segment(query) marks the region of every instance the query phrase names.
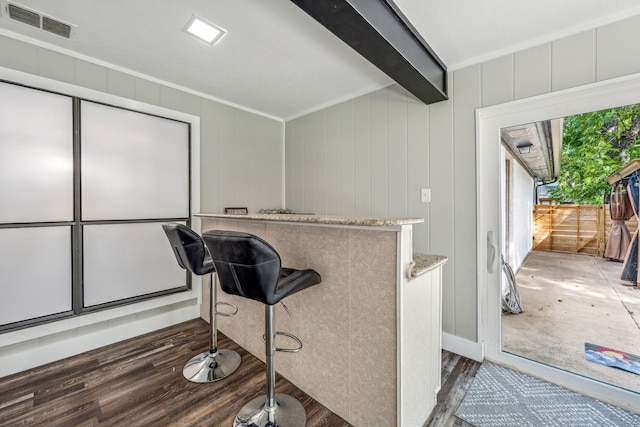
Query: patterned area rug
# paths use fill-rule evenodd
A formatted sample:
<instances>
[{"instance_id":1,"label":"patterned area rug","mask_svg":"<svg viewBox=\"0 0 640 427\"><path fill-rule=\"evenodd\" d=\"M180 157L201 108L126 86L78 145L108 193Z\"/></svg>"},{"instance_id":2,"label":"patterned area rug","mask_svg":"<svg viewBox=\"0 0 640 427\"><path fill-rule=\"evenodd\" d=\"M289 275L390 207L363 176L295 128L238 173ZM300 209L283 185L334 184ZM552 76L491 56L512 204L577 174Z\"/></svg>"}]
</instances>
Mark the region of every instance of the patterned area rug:
<instances>
[{"instance_id":1,"label":"patterned area rug","mask_svg":"<svg viewBox=\"0 0 640 427\"><path fill-rule=\"evenodd\" d=\"M455 415L478 427L526 426L537 427L545 426L616 427L640 427L640 415L627 411L518 372L484 361Z\"/></svg>"}]
</instances>

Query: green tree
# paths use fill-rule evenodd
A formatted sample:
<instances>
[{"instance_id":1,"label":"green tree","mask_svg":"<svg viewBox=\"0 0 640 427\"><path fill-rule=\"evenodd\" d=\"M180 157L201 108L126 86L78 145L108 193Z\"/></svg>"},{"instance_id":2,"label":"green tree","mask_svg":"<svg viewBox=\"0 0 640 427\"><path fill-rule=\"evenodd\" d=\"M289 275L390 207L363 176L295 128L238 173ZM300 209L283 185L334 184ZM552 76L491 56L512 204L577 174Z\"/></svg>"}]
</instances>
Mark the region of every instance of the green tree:
<instances>
[{"instance_id":1,"label":"green tree","mask_svg":"<svg viewBox=\"0 0 640 427\"><path fill-rule=\"evenodd\" d=\"M598 204L606 200L611 190L607 180L609 176L632 159L640 157L640 146L638 142L640 134L640 104L571 116L564 119L563 142L561 157L561 169L557 186L550 188L551 196L561 201L582 204Z\"/></svg>"}]
</instances>

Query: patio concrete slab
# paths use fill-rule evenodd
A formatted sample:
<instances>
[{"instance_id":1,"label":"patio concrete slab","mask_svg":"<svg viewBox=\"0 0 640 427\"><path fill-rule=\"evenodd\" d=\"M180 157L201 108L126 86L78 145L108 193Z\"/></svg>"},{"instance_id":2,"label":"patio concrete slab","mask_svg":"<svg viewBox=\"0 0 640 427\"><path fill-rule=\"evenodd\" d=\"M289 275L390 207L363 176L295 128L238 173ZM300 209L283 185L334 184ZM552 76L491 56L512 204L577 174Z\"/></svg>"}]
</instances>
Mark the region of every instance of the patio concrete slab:
<instances>
[{"instance_id":1,"label":"patio concrete slab","mask_svg":"<svg viewBox=\"0 0 640 427\"><path fill-rule=\"evenodd\" d=\"M619 279L623 264L595 257L538 251L532 251L515 277L520 291L524 314L502 314L502 334L503 350L531 359L636 392L640 394L640 375L585 360L584 343L590 343L634 354L640 356L640 290L632 284Z\"/></svg>"}]
</instances>

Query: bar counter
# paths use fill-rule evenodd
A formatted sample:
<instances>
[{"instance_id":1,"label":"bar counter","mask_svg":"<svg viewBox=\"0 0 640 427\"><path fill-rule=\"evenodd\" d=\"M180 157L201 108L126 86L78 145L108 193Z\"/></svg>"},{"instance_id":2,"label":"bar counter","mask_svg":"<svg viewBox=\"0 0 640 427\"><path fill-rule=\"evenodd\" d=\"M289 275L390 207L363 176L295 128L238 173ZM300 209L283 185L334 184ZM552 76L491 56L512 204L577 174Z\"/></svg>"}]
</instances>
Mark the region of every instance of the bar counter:
<instances>
[{"instance_id":1,"label":"bar counter","mask_svg":"<svg viewBox=\"0 0 640 427\"><path fill-rule=\"evenodd\" d=\"M213 229L241 231L255 234L270 243L280 253L283 267L315 269L322 277L321 283L291 296L283 301L292 313L291 318L280 305L276 306L276 329L294 334L302 340L304 347L298 354L277 353L275 361L276 370L316 400L355 426L415 426L424 424L435 405L437 392L440 388L441 342L441 270L447 258L440 256L412 253L412 224L423 222L421 218L355 218L298 214L261 214L235 215L202 213L194 216L200 219L202 232ZM264 362L264 309L260 303L219 292L217 300L236 303L240 309L234 318L218 317L218 329ZM207 318L208 286L203 286L202 318ZM283 339L277 347L286 347L290 344ZM247 401L255 396L237 397Z\"/></svg>"}]
</instances>

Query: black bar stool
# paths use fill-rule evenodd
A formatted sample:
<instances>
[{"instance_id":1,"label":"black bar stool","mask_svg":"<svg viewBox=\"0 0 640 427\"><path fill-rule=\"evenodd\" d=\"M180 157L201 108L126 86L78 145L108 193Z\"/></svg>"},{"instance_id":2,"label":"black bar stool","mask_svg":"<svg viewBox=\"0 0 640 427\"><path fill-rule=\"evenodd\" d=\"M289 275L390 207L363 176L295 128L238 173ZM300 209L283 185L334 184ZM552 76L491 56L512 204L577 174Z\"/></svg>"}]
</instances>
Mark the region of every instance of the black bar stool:
<instances>
[{"instance_id":1,"label":"black bar stool","mask_svg":"<svg viewBox=\"0 0 640 427\"><path fill-rule=\"evenodd\" d=\"M208 274L210 275L210 299L209 322L210 327L209 342L209 350L198 355L189 360L183 369L183 375L187 380L198 383L207 383L217 381L225 378L236 370L240 364L241 358L239 354L232 350L217 348L217 336L216 315L231 317L237 313L237 306L227 302L216 302L216 288L213 275L215 271L215 266L200 236L188 227L178 223L162 224L162 226L170 242L180 268L186 269L194 274L202 276ZM217 311L218 304L234 307L234 311L226 313Z\"/></svg>"},{"instance_id":2,"label":"black bar stool","mask_svg":"<svg viewBox=\"0 0 640 427\"><path fill-rule=\"evenodd\" d=\"M275 332L274 323L274 305L286 297L321 282L321 277L316 271L309 269L304 270L282 269L280 255L267 242L252 234L237 232L212 230L204 233L203 238L213 258L221 287L225 292L262 302L265 306L265 334L266 374L267 394L251 401L244 406L235 418L234 426L259 427L304 427L306 420L306 413L301 403L290 395L275 394L275 372L273 359L275 351L298 352L302 347L302 342L295 336L282 332ZM276 335L283 335L293 339L298 343L298 348L286 349L276 348L275 341Z\"/></svg>"}]
</instances>

